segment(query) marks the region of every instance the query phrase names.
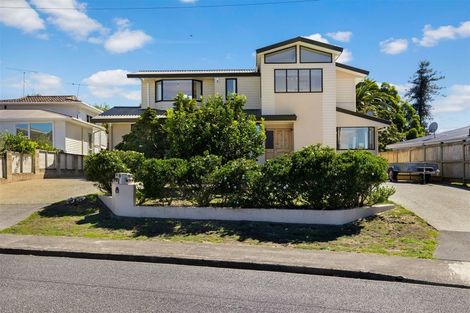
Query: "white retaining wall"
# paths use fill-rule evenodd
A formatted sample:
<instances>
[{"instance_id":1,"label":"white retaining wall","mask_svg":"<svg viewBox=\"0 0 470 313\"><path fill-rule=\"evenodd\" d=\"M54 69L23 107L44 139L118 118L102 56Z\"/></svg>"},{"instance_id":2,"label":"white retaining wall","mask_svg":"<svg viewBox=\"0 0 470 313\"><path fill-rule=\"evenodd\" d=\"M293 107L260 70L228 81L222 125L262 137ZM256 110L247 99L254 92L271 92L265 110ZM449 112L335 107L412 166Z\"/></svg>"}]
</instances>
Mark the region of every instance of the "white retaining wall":
<instances>
[{"instance_id":1,"label":"white retaining wall","mask_svg":"<svg viewBox=\"0 0 470 313\"><path fill-rule=\"evenodd\" d=\"M394 205L390 204L378 205L374 206L340 210L309 210L287 209L234 208L212 207L181 207L159 206L135 206L135 185L119 185L113 182L112 191L112 196L99 196L102 201L115 215L125 217L157 218L180 219L207 220L248 221L284 223L309 224L342 225L394 208Z\"/></svg>"}]
</instances>

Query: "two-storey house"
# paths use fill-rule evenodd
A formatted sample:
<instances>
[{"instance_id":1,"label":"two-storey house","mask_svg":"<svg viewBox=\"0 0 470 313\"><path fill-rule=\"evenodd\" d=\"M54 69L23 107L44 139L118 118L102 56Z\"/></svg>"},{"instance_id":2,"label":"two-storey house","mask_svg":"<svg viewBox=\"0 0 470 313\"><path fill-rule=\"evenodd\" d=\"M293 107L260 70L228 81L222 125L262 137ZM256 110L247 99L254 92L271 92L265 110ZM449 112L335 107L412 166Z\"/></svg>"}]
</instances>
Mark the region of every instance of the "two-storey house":
<instances>
[{"instance_id":1,"label":"two-storey house","mask_svg":"<svg viewBox=\"0 0 470 313\"><path fill-rule=\"evenodd\" d=\"M91 123L91 118L103 112L81 101L76 96L38 96L27 96L20 98L0 100L0 134L7 132L13 134L21 133L32 139L48 143L58 150L62 150L66 153L78 155L87 155L107 148L107 135L104 127Z\"/></svg>"},{"instance_id":2,"label":"two-storey house","mask_svg":"<svg viewBox=\"0 0 470 313\"><path fill-rule=\"evenodd\" d=\"M265 159L296 150L307 145L320 143L334 148L338 150L363 149L376 153L378 148L377 139L379 130L389 125L388 121L357 112L355 86L368 75L368 71L335 62L344 50L340 47L301 37L291 39L261 48L256 50L256 67L252 69L212 70L146 70L128 74L128 78L139 78L141 82L141 107L115 107L92 119L96 122L106 122L109 126L109 147L114 147L122 140L122 136L130 131L132 123L136 121L143 110L149 107L155 109L163 119L166 110L172 106L172 101L178 92L182 92L191 97L198 99L202 97L218 94L224 96L235 92L247 96L246 111L264 119L266 132Z\"/></svg>"}]
</instances>

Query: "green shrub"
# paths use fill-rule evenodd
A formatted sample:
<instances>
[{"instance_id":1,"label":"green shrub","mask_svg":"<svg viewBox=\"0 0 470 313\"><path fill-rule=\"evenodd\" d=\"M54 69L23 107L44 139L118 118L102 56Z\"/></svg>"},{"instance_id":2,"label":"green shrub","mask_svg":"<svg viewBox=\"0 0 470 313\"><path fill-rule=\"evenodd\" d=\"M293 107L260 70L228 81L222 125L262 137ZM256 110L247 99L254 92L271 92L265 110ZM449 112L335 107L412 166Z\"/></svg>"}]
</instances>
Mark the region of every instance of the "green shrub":
<instances>
[{"instance_id":1,"label":"green shrub","mask_svg":"<svg viewBox=\"0 0 470 313\"><path fill-rule=\"evenodd\" d=\"M187 161L180 159L172 158L174 159L147 159L141 167L138 176L143 184L143 189L142 191L144 199L156 199L169 204L175 199L181 197L181 185L183 184L187 171Z\"/></svg>"},{"instance_id":2,"label":"green shrub","mask_svg":"<svg viewBox=\"0 0 470 313\"><path fill-rule=\"evenodd\" d=\"M206 154L203 156L196 156L191 158L188 163L188 167L185 179L185 193L188 198L194 201L199 205L208 205L213 198L214 195L212 186L214 173L220 166L222 161L220 156Z\"/></svg>"},{"instance_id":3,"label":"green shrub","mask_svg":"<svg viewBox=\"0 0 470 313\"><path fill-rule=\"evenodd\" d=\"M347 208L360 206L364 205L368 196L384 182L388 179L386 173L388 165L386 161L382 158L365 151L348 151L337 155L334 169L335 179L331 183L334 192L329 202L329 207L336 208Z\"/></svg>"},{"instance_id":4,"label":"green shrub","mask_svg":"<svg viewBox=\"0 0 470 313\"><path fill-rule=\"evenodd\" d=\"M334 150L328 147L323 147L319 145L313 145L304 148L292 154L292 165L290 173L290 178L293 190L297 191L299 195L297 204L316 209L329 208L329 201L332 197L335 175L335 162L336 154Z\"/></svg>"},{"instance_id":5,"label":"green shrub","mask_svg":"<svg viewBox=\"0 0 470 313\"><path fill-rule=\"evenodd\" d=\"M34 155L35 151L38 147L38 143L32 140L20 133L16 135L6 133L1 136L0 141L0 152L10 151L28 154Z\"/></svg>"},{"instance_id":6,"label":"green shrub","mask_svg":"<svg viewBox=\"0 0 470 313\"><path fill-rule=\"evenodd\" d=\"M391 186L379 186L369 194L366 201L368 205L372 205L380 203L385 203L389 198L391 196L396 192L395 188Z\"/></svg>"},{"instance_id":7,"label":"green shrub","mask_svg":"<svg viewBox=\"0 0 470 313\"><path fill-rule=\"evenodd\" d=\"M139 152L133 151L127 151L113 150L111 153L115 154L118 158L120 158L127 167L132 174L137 175L139 171L141 166L145 160L145 158L144 154Z\"/></svg>"},{"instance_id":8,"label":"green shrub","mask_svg":"<svg viewBox=\"0 0 470 313\"><path fill-rule=\"evenodd\" d=\"M224 205L240 206L253 205L248 197L255 183L259 179L260 173L260 166L256 162L256 161L244 159L237 159L228 162L217 170L214 172L213 183L214 193L221 197Z\"/></svg>"},{"instance_id":9,"label":"green shrub","mask_svg":"<svg viewBox=\"0 0 470 313\"><path fill-rule=\"evenodd\" d=\"M290 155L284 155L265 162L265 163L261 168L261 173L251 193L251 197L256 205L259 207L290 207L294 205L294 201L298 196L297 190L293 187L291 177L292 160Z\"/></svg>"},{"instance_id":10,"label":"green shrub","mask_svg":"<svg viewBox=\"0 0 470 313\"><path fill-rule=\"evenodd\" d=\"M112 182L116 173L121 172L129 172L129 169L120 157L120 155L114 151L103 150L99 153L90 155L85 157L85 163L84 172L85 176L88 180L96 182L98 186L101 190L111 194Z\"/></svg>"}]
</instances>

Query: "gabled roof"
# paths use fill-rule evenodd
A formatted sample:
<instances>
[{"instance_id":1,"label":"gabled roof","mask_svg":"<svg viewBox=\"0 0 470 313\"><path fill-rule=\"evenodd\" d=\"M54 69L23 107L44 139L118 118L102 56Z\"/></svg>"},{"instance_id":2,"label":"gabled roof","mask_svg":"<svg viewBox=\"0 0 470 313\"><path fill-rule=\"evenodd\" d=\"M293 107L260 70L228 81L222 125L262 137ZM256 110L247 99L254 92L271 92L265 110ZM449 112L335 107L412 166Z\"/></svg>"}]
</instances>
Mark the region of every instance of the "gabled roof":
<instances>
[{"instance_id":1,"label":"gabled roof","mask_svg":"<svg viewBox=\"0 0 470 313\"><path fill-rule=\"evenodd\" d=\"M391 144L386 147L388 149L397 149L427 145L435 144L453 142L460 141L464 141L470 140L470 125L468 126L440 133L438 133L414 139L408 140L402 142Z\"/></svg>"},{"instance_id":2,"label":"gabled roof","mask_svg":"<svg viewBox=\"0 0 470 313\"><path fill-rule=\"evenodd\" d=\"M351 115L370 120L388 125L392 124L391 123L390 121L380 118L373 116L368 115L360 112L353 111L338 107L336 107L336 111L342 113Z\"/></svg>"},{"instance_id":3,"label":"gabled roof","mask_svg":"<svg viewBox=\"0 0 470 313\"><path fill-rule=\"evenodd\" d=\"M20 98L10 99L2 99L1 98L0 103L59 103L78 102L82 102L75 96L71 95L67 95L49 96L36 95L34 96L25 96Z\"/></svg>"},{"instance_id":4,"label":"gabled roof","mask_svg":"<svg viewBox=\"0 0 470 313\"><path fill-rule=\"evenodd\" d=\"M314 40L304 37L299 36L294 38L293 38L280 42L263 47L256 50L257 54L270 50L277 48L294 43L299 42L301 42L314 45L332 50L340 52L344 51L342 47L341 47L326 43Z\"/></svg>"},{"instance_id":5,"label":"gabled roof","mask_svg":"<svg viewBox=\"0 0 470 313\"><path fill-rule=\"evenodd\" d=\"M127 74L128 78L149 78L172 77L203 77L238 76L260 76L260 73L255 69L214 69L210 70L141 70L137 72Z\"/></svg>"},{"instance_id":6,"label":"gabled roof","mask_svg":"<svg viewBox=\"0 0 470 313\"><path fill-rule=\"evenodd\" d=\"M360 73L365 75L369 75L369 71L355 67L348 65L336 62L336 66L340 68L341 68L355 72Z\"/></svg>"}]
</instances>

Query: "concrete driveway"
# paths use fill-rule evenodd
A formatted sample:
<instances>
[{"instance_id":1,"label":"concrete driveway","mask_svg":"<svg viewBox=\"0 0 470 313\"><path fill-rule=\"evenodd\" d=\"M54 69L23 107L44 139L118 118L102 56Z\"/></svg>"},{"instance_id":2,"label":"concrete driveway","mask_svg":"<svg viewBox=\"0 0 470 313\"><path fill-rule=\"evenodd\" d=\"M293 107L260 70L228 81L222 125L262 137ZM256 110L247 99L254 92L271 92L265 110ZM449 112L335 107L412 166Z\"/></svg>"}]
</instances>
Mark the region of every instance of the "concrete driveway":
<instances>
[{"instance_id":1,"label":"concrete driveway","mask_svg":"<svg viewBox=\"0 0 470 313\"><path fill-rule=\"evenodd\" d=\"M97 188L93 186L93 183L82 179L72 178L74 179L41 179L18 182L0 185L0 230L11 226L26 218L35 211L50 204L69 198L98 192Z\"/></svg>"},{"instance_id":2,"label":"concrete driveway","mask_svg":"<svg viewBox=\"0 0 470 313\"><path fill-rule=\"evenodd\" d=\"M399 204L412 211L424 219L431 225L440 231L439 244L438 248L435 254L436 258L453 260L470 261L470 191L466 189L444 185L428 184L424 185L413 183L389 183L396 189L396 193L390 199Z\"/></svg>"}]
</instances>

